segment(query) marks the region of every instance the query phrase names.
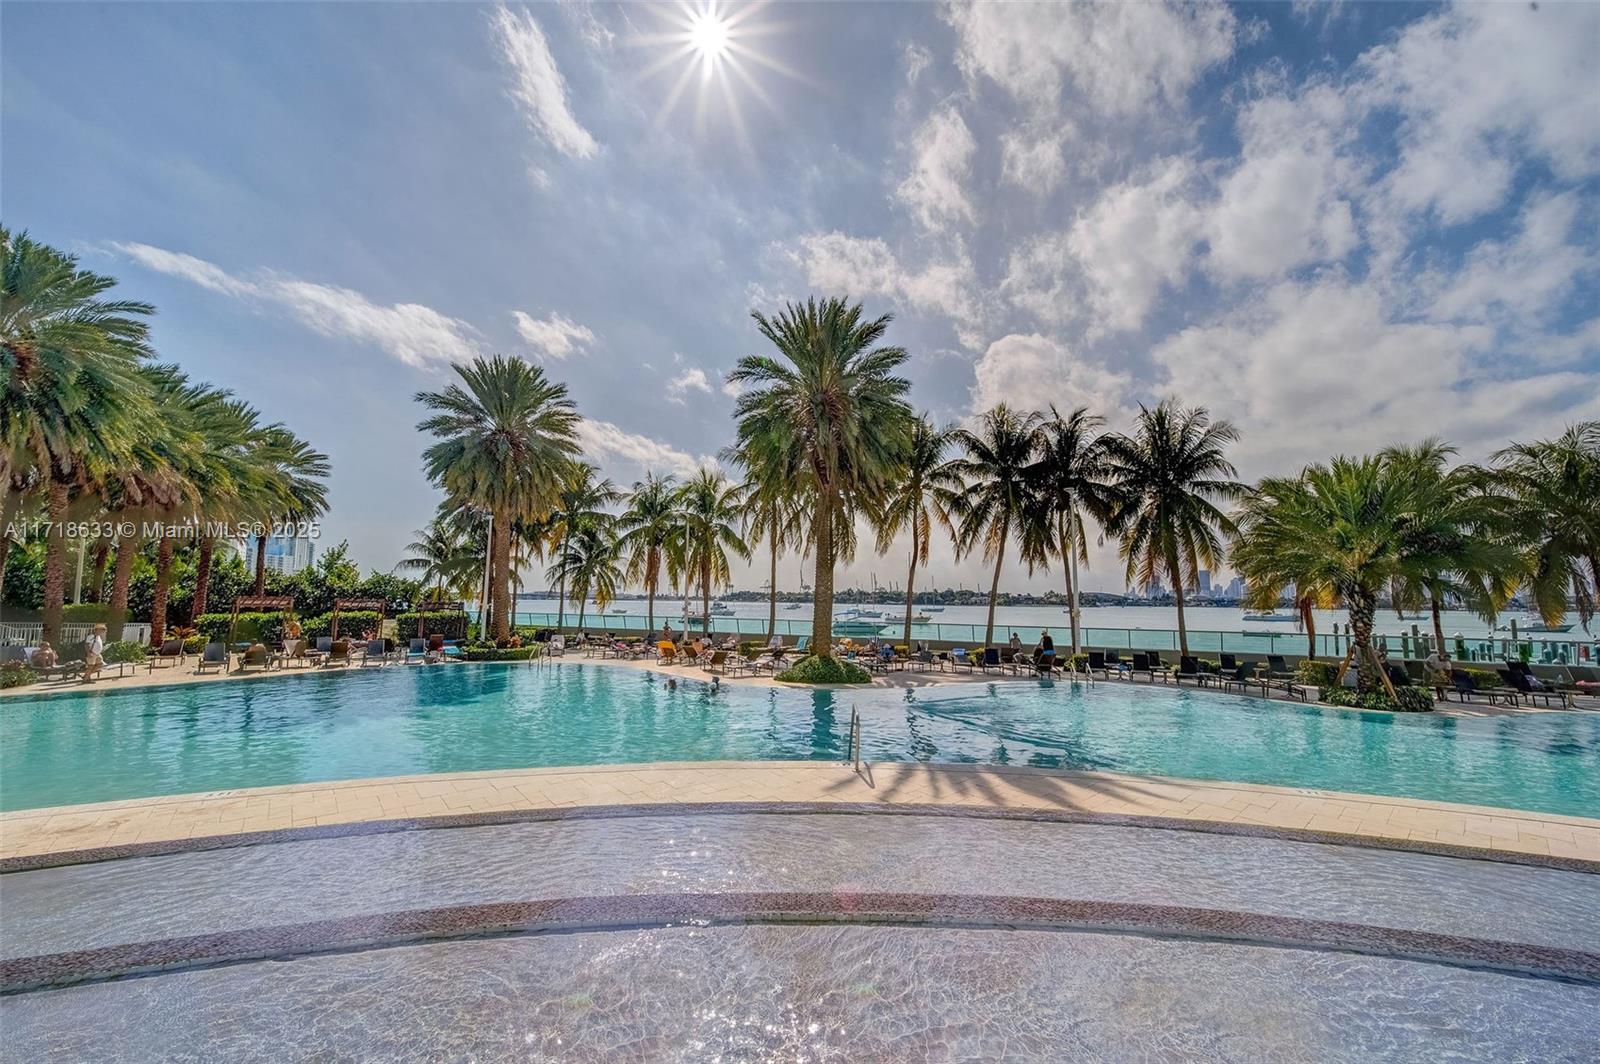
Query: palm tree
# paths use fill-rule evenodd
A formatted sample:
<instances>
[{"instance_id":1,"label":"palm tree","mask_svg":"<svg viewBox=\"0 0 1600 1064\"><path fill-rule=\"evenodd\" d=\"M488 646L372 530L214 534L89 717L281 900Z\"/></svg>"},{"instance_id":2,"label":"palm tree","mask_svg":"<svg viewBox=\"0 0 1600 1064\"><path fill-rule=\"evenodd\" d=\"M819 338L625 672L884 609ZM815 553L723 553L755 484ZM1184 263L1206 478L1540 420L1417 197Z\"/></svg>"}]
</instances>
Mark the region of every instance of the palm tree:
<instances>
[{"instance_id":1,"label":"palm tree","mask_svg":"<svg viewBox=\"0 0 1600 1064\"><path fill-rule=\"evenodd\" d=\"M609 521L587 521L574 527L564 541L563 548L547 574L547 578L569 582L575 599L579 602L578 628L584 628L587 601L591 593L601 613L614 599L624 580L617 539Z\"/></svg>"},{"instance_id":2,"label":"palm tree","mask_svg":"<svg viewBox=\"0 0 1600 1064\"><path fill-rule=\"evenodd\" d=\"M758 330L777 348L777 356L742 357L728 380L747 387L736 403L737 433L735 448L745 469L763 482L786 482L811 503L809 542L816 558L811 646L818 655L830 654L834 572L839 545L837 531L857 511L857 500L882 494L893 480L910 445L914 415L904 397L910 382L895 373L908 357L903 348L878 346L892 319L888 316L864 321L861 307L836 298L789 305L773 319L753 311Z\"/></svg>"},{"instance_id":3,"label":"palm tree","mask_svg":"<svg viewBox=\"0 0 1600 1064\"><path fill-rule=\"evenodd\" d=\"M626 579L642 583L647 595L647 629L654 630L654 606L660 583L665 550L682 524L678 494L671 476L660 477L647 473L646 478L633 484L626 508L617 521L621 550L626 554Z\"/></svg>"},{"instance_id":4,"label":"palm tree","mask_svg":"<svg viewBox=\"0 0 1600 1064\"><path fill-rule=\"evenodd\" d=\"M0 480L6 489L2 517L16 513L23 487L35 485L44 492L47 529L45 557L43 639L58 642L65 595L64 522L71 492L89 485L96 474L126 457L134 429L149 422L151 408L139 365L149 353L147 320L154 308L142 302L102 299L116 281L78 268L77 260L0 225L0 431ZM0 536L0 571L10 541Z\"/></svg>"},{"instance_id":5,"label":"palm tree","mask_svg":"<svg viewBox=\"0 0 1600 1064\"><path fill-rule=\"evenodd\" d=\"M1412 493L1407 546L1413 571L1410 579L1397 580L1392 590L1397 603L1429 605L1436 645L1443 647L1442 600L1447 596L1462 600L1482 616L1492 618L1514 591L1519 560L1504 527L1505 500L1492 493L1489 473L1470 464L1449 468L1447 464L1456 449L1431 438L1414 447L1388 447L1379 458L1395 466Z\"/></svg>"},{"instance_id":6,"label":"palm tree","mask_svg":"<svg viewBox=\"0 0 1600 1064\"><path fill-rule=\"evenodd\" d=\"M950 470L966 486L948 502L949 514L956 528L955 543L958 560L981 546L984 561L994 561L986 625L985 646L993 645L994 615L1007 542L1016 534L1024 544L1040 541L1037 533L1026 526L1039 515L1030 470L1043 443L1038 413L1021 413L1002 403L978 416L974 430L956 429L952 440L963 448L964 456L950 462Z\"/></svg>"},{"instance_id":7,"label":"palm tree","mask_svg":"<svg viewBox=\"0 0 1600 1064\"><path fill-rule=\"evenodd\" d=\"M740 490L718 471L702 468L681 490L681 512L684 524L679 543L678 566L687 587L691 577L698 579L702 597L702 612L708 633L710 629L710 590L713 585L725 584L731 576L729 553L741 559L749 559L749 551L737 527L741 514Z\"/></svg>"},{"instance_id":8,"label":"palm tree","mask_svg":"<svg viewBox=\"0 0 1600 1064\"><path fill-rule=\"evenodd\" d=\"M1594 501L1600 497L1600 420L1570 425L1558 438L1511 446L1495 454L1494 487L1507 496L1507 515L1522 551L1526 586L1537 611L1547 623L1558 623L1565 613L1569 593L1586 628L1596 608L1596 595L1600 595L1600 508Z\"/></svg>"},{"instance_id":9,"label":"palm tree","mask_svg":"<svg viewBox=\"0 0 1600 1064\"><path fill-rule=\"evenodd\" d=\"M418 425L439 440L423 452L425 470L457 505L474 506L491 514L489 626L496 640L509 640L511 619L511 533L516 519L542 517L557 507L579 445L576 436L579 417L565 386L548 380L542 369L517 359L498 355L452 366L459 379L438 392L417 392L416 400L435 413Z\"/></svg>"},{"instance_id":10,"label":"palm tree","mask_svg":"<svg viewBox=\"0 0 1600 1064\"><path fill-rule=\"evenodd\" d=\"M1165 573L1172 583L1178 621L1180 654L1188 655L1183 590L1194 585L1200 567L1217 569L1224 552L1219 534L1231 534L1235 526L1216 502L1238 498L1244 488L1234 480L1238 472L1225 456L1225 446L1239 439L1237 431L1228 421L1212 422L1204 408L1185 408L1165 400L1152 409L1141 406L1133 435L1113 434L1103 439L1114 506L1106 530L1120 539L1127 579L1150 587Z\"/></svg>"},{"instance_id":11,"label":"palm tree","mask_svg":"<svg viewBox=\"0 0 1600 1064\"><path fill-rule=\"evenodd\" d=\"M1247 493L1238 520L1231 561L1249 583L1252 602L1274 602L1291 582L1329 606L1343 604L1349 611L1354 656L1361 690L1369 691L1389 681L1380 673L1372 646L1372 629L1379 595L1393 585L1426 578L1433 565L1416 552L1415 492L1409 463L1371 456L1356 458L1339 456L1326 465L1310 465L1297 477L1267 477Z\"/></svg>"},{"instance_id":12,"label":"palm tree","mask_svg":"<svg viewBox=\"0 0 1600 1064\"><path fill-rule=\"evenodd\" d=\"M263 459L264 429L259 423L259 413L253 406L216 390L195 409L198 430L204 442L198 487L200 518L205 523L198 531L196 547L195 584L190 613L190 623L206 611L217 536L211 524L235 524L249 520L264 520L271 514L261 508L271 492L270 481L274 472Z\"/></svg>"},{"instance_id":13,"label":"palm tree","mask_svg":"<svg viewBox=\"0 0 1600 1064\"><path fill-rule=\"evenodd\" d=\"M421 583L431 586L433 600L438 601L449 595L465 595L469 593L476 577L481 570L481 556L463 540L457 529L452 528L445 515L438 515L424 528L412 533L416 537L403 548L408 554L394 568L420 573Z\"/></svg>"},{"instance_id":14,"label":"palm tree","mask_svg":"<svg viewBox=\"0 0 1600 1064\"><path fill-rule=\"evenodd\" d=\"M954 430L935 428L925 413L916 420L901 474L890 487L881 504L870 508L876 535L876 547L880 554L888 553L894 538L906 529L911 536L903 637L909 647L914 607L914 583L918 564L927 564L933 523L936 518L947 529L951 528L947 504L964 488L961 478L945 455L955 437Z\"/></svg>"},{"instance_id":15,"label":"palm tree","mask_svg":"<svg viewBox=\"0 0 1600 1064\"><path fill-rule=\"evenodd\" d=\"M1043 531L1048 538L1033 552L1047 559L1052 553L1062 559L1070 620L1072 653L1077 654L1080 648L1080 624L1078 564L1088 562L1085 514L1103 525L1109 520L1114 505L1107 482L1108 466L1100 429L1105 421L1081 406L1064 416L1053 406L1043 424L1040 456L1032 471L1037 485L1036 498L1044 510L1039 520L1030 522L1030 527Z\"/></svg>"},{"instance_id":16,"label":"palm tree","mask_svg":"<svg viewBox=\"0 0 1600 1064\"><path fill-rule=\"evenodd\" d=\"M597 479L597 470L586 462L572 465L568 481L561 491L559 507L552 515L553 519L548 531L557 547L557 558L566 556L570 537L584 525L607 517L603 508L621 501L623 496L609 479ZM566 583L563 575L558 586L558 629L564 626L564 612L566 597Z\"/></svg>"},{"instance_id":17,"label":"palm tree","mask_svg":"<svg viewBox=\"0 0 1600 1064\"><path fill-rule=\"evenodd\" d=\"M783 550L803 543L803 511L800 499L788 484L781 482L766 482L751 474L740 487L746 538L750 542L766 539L770 557L769 589L769 619L767 638L771 639L776 630L777 562Z\"/></svg>"},{"instance_id":18,"label":"palm tree","mask_svg":"<svg viewBox=\"0 0 1600 1064\"><path fill-rule=\"evenodd\" d=\"M293 525L320 517L328 509L326 478L331 474L327 455L317 451L282 425L275 424L262 431L261 458L267 465L270 478L270 510L265 524ZM267 537L264 531L256 536L254 595L262 595L265 588L265 565Z\"/></svg>"}]
</instances>

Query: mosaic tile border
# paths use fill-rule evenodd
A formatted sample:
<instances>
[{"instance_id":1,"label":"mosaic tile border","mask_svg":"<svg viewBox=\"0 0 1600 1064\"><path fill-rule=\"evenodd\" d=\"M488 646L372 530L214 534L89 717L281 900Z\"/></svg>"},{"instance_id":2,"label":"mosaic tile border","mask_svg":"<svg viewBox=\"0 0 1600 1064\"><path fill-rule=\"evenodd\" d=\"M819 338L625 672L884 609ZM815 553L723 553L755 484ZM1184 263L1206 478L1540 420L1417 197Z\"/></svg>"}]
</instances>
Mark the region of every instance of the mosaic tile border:
<instances>
[{"instance_id":1,"label":"mosaic tile border","mask_svg":"<svg viewBox=\"0 0 1600 1064\"><path fill-rule=\"evenodd\" d=\"M851 802L748 802L622 804L517 810L378 820L196 837L0 858L0 874L135 858L311 840L535 822L665 816L772 815L858 815L940 817L1100 825L1173 830L1396 851L1453 858L1488 861L1587 874L1600 874L1600 861L1397 838L1182 818L1067 810L1007 809L983 805L888 804Z\"/></svg>"},{"instance_id":2,"label":"mosaic tile border","mask_svg":"<svg viewBox=\"0 0 1600 1064\"><path fill-rule=\"evenodd\" d=\"M753 892L749 893L660 894L518 901L413 910L150 941L0 961L0 993L9 995L60 986L204 966L374 948L472 936L616 931L653 927L791 923L829 923L1006 930L1098 931L1348 952L1600 985L1600 953L1365 925L1201 908L1062 899L944 894Z\"/></svg>"}]
</instances>

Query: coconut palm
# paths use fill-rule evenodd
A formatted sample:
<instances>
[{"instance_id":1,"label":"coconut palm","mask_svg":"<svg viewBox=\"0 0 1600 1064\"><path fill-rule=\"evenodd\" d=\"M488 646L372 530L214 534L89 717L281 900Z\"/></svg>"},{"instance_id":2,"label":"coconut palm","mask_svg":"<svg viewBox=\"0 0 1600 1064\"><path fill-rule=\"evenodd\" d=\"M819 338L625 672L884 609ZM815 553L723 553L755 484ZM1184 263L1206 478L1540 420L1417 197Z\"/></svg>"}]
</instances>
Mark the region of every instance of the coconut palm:
<instances>
[{"instance_id":1,"label":"coconut palm","mask_svg":"<svg viewBox=\"0 0 1600 1064\"><path fill-rule=\"evenodd\" d=\"M511 547L513 524L517 519L542 517L557 508L579 446L576 435L579 417L563 385L548 380L542 369L517 359L498 355L452 366L459 379L438 392L417 392L416 400L435 413L418 426L439 440L422 453L428 477L444 489L456 505L474 506L491 514L489 629L497 640L509 639L511 619Z\"/></svg>"},{"instance_id":2,"label":"coconut palm","mask_svg":"<svg viewBox=\"0 0 1600 1064\"><path fill-rule=\"evenodd\" d=\"M464 541L458 530L453 528L445 515L439 515L424 528L413 533L415 538L403 548L408 554L394 568L419 573L422 584L431 586L431 598L437 602L451 595L467 596L481 570L481 555Z\"/></svg>"},{"instance_id":3,"label":"coconut palm","mask_svg":"<svg viewBox=\"0 0 1600 1064\"><path fill-rule=\"evenodd\" d=\"M0 484L6 489L2 517L8 520L21 504L21 489L35 485L44 495L47 529L45 553L43 639L58 642L65 594L64 522L72 492L86 488L97 473L126 458L134 429L149 422L151 413L146 384L138 370L147 355L148 318L154 309L145 303L102 298L116 281L78 268L76 259L0 226ZM9 541L0 536L0 573Z\"/></svg>"},{"instance_id":4,"label":"coconut palm","mask_svg":"<svg viewBox=\"0 0 1600 1064\"><path fill-rule=\"evenodd\" d=\"M212 524L235 525L244 521L269 519L270 512L262 508L270 494L273 471L264 458L264 427L260 425L258 410L218 389L195 408L197 428L204 442L198 501L202 525L197 534L194 590L189 622L206 612L217 538Z\"/></svg>"},{"instance_id":5,"label":"coconut palm","mask_svg":"<svg viewBox=\"0 0 1600 1064\"><path fill-rule=\"evenodd\" d=\"M883 494L902 465L911 437L915 417L904 397L910 382L895 373L908 356L902 347L879 346L892 318L864 320L862 307L836 298L790 305L772 319L758 312L751 314L763 336L778 350L776 355L742 357L728 381L746 388L736 403L737 435L734 449L747 472L764 482L790 484L810 505L808 542L816 558L811 645L819 655L830 653L835 563L839 553L838 530L858 509L858 500Z\"/></svg>"},{"instance_id":6,"label":"coconut palm","mask_svg":"<svg viewBox=\"0 0 1600 1064\"><path fill-rule=\"evenodd\" d=\"M597 479L597 469L586 463L577 463L570 468L568 480L562 489L558 507L552 514L548 530L552 544L556 545L558 559L564 557L567 552L570 538L579 528L607 517L604 508L622 500L624 496L609 479ZM563 627L566 596L566 585L564 576L558 584L558 628Z\"/></svg>"},{"instance_id":7,"label":"coconut palm","mask_svg":"<svg viewBox=\"0 0 1600 1064\"><path fill-rule=\"evenodd\" d=\"M330 474L329 458L281 425L273 424L262 432L260 457L269 471L269 514L263 525L293 525L320 517L328 508L326 479ZM266 535L258 534L255 539L254 582L253 594L262 595L265 588Z\"/></svg>"},{"instance_id":8,"label":"coconut palm","mask_svg":"<svg viewBox=\"0 0 1600 1064\"><path fill-rule=\"evenodd\" d=\"M1507 517L1521 549L1527 592L1538 612L1547 623L1558 623L1565 614L1569 594L1586 628L1596 609L1596 595L1600 595L1600 506L1594 501L1600 497L1600 420L1570 425L1558 438L1511 445L1494 456L1493 486L1507 497Z\"/></svg>"},{"instance_id":9,"label":"coconut palm","mask_svg":"<svg viewBox=\"0 0 1600 1064\"><path fill-rule=\"evenodd\" d=\"M1224 552L1221 536L1233 533L1233 522L1216 504L1239 497L1244 488L1234 480L1238 473L1225 455L1226 445L1239 439L1236 429L1227 421L1213 422L1204 408L1185 408L1165 400L1153 408L1141 407L1132 435L1114 434L1103 439L1114 506L1106 530L1120 539L1127 579L1150 587L1164 574L1171 580L1177 613L1180 653L1188 655L1184 602L1185 589L1194 586L1199 568L1217 569Z\"/></svg>"},{"instance_id":10,"label":"coconut palm","mask_svg":"<svg viewBox=\"0 0 1600 1064\"><path fill-rule=\"evenodd\" d=\"M1078 654L1080 647L1080 623L1078 565L1088 563L1085 515L1104 525L1109 520L1113 507L1112 493L1107 484L1108 466L1101 431L1105 419L1091 414L1080 406L1063 416L1053 405L1042 425L1042 440L1039 458L1031 471L1036 485L1035 498L1044 511L1039 519L1029 522L1029 527L1044 533L1045 539L1030 551L1046 561L1053 555L1062 560L1070 620L1072 652Z\"/></svg>"},{"instance_id":11,"label":"coconut palm","mask_svg":"<svg viewBox=\"0 0 1600 1064\"><path fill-rule=\"evenodd\" d=\"M1448 466L1455 449L1431 438L1415 446L1387 448L1379 457L1396 468L1412 493L1408 544L1413 570L1409 578L1397 580L1391 590L1394 602L1415 608L1425 603L1429 606L1436 645L1444 646L1441 606L1446 597L1460 600L1480 615L1491 620L1515 590L1519 559L1507 532L1504 499L1492 492L1489 472L1472 465Z\"/></svg>"},{"instance_id":12,"label":"coconut palm","mask_svg":"<svg viewBox=\"0 0 1600 1064\"><path fill-rule=\"evenodd\" d=\"M740 487L747 542L766 541L770 558L769 589L769 619L767 638L771 639L776 630L777 572L779 558L784 549L802 546L804 539L804 513L801 500L788 483L763 481L751 475Z\"/></svg>"},{"instance_id":13,"label":"coconut palm","mask_svg":"<svg viewBox=\"0 0 1600 1064\"><path fill-rule=\"evenodd\" d=\"M685 588L697 580L701 591L703 616L709 632L711 587L726 584L731 574L730 555L747 561L750 553L740 533L741 507L740 489L717 470L702 469L683 486L680 497L682 527L669 560L669 569L675 569Z\"/></svg>"},{"instance_id":14,"label":"coconut palm","mask_svg":"<svg viewBox=\"0 0 1600 1064\"><path fill-rule=\"evenodd\" d=\"M602 614L623 584L624 578L618 541L610 522L602 520L590 520L574 525L564 540L562 549L546 576L570 586L579 607L578 627L584 627L587 602L591 594Z\"/></svg>"},{"instance_id":15,"label":"coconut palm","mask_svg":"<svg viewBox=\"0 0 1600 1064\"><path fill-rule=\"evenodd\" d=\"M1342 605L1349 611L1352 645L1361 690L1373 690L1382 682L1372 647L1372 629L1379 596L1394 585L1429 579L1440 563L1419 551L1414 470L1409 463L1370 456L1355 458L1339 456L1327 464L1310 465L1297 477L1267 477L1246 494L1238 519L1232 562L1248 583L1253 603L1274 602L1290 583L1329 607Z\"/></svg>"},{"instance_id":16,"label":"coconut palm","mask_svg":"<svg viewBox=\"0 0 1600 1064\"><path fill-rule=\"evenodd\" d=\"M936 428L925 413L915 421L902 472L889 488L880 505L869 508L876 533L876 547L880 554L887 553L895 537L905 530L911 534L903 638L910 645L915 592L914 588L917 566L927 564L934 520L951 530L947 505L963 488L962 480L946 454L955 437L954 429Z\"/></svg>"},{"instance_id":17,"label":"coconut palm","mask_svg":"<svg viewBox=\"0 0 1600 1064\"><path fill-rule=\"evenodd\" d=\"M948 500L949 517L954 526L957 560L980 549L984 562L993 561L984 646L993 645L994 616L1007 543L1015 537L1025 544L1039 541L1038 533L1026 526L1040 514L1029 472L1043 444L1040 414L1018 412L1003 402L979 415L973 429L955 429L952 439L965 453L950 463L950 471L966 486Z\"/></svg>"},{"instance_id":18,"label":"coconut palm","mask_svg":"<svg viewBox=\"0 0 1600 1064\"><path fill-rule=\"evenodd\" d=\"M645 480L634 482L625 509L617 520L621 548L626 558L626 579L643 584L647 597L647 629L654 630L654 606L661 579L666 548L682 526L678 491L671 476L659 477L647 473Z\"/></svg>"}]
</instances>

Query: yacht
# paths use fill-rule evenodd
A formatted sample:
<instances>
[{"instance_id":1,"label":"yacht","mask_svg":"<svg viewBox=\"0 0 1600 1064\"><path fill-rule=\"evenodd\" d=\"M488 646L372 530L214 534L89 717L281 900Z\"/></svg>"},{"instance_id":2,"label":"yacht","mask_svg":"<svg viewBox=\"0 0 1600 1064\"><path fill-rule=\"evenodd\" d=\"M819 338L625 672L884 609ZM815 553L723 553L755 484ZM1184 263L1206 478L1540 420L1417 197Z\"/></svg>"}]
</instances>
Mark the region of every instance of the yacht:
<instances>
[{"instance_id":1,"label":"yacht","mask_svg":"<svg viewBox=\"0 0 1600 1064\"><path fill-rule=\"evenodd\" d=\"M1548 624L1535 614L1516 619L1516 627L1519 633L1564 633L1569 631L1574 627L1573 623Z\"/></svg>"},{"instance_id":2,"label":"yacht","mask_svg":"<svg viewBox=\"0 0 1600 1064\"><path fill-rule=\"evenodd\" d=\"M1263 613L1244 613L1242 620L1251 622L1297 623L1299 619L1295 614L1280 614L1274 611Z\"/></svg>"},{"instance_id":3,"label":"yacht","mask_svg":"<svg viewBox=\"0 0 1600 1064\"><path fill-rule=\"evenodd\" d=\"M724 602L714 602L710 608L711 615L730 615L734 613L734 609Z\"/></svg>"},{"instance_id":4,"label":"yacht","mask_svg":"<svg viewBox=\"0 0 1600 1064\"><path fill-rule=\"evenodd\" d=\"M790 611L796 611L804 609L804 604L799 602L793 602L785 605L785 610Z\"/></svg>"}]
</instances>

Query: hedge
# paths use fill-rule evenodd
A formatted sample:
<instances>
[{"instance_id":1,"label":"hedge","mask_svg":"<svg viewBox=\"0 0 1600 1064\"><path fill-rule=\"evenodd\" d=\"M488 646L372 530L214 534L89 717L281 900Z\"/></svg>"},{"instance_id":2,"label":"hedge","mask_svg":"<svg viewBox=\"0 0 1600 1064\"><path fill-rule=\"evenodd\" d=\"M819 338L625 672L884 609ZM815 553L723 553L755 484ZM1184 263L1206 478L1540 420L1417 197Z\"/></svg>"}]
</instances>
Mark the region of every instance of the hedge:
<instances>
[{"instance_id":1,"label":"hedge","mask_svg":"<svg viewBox=\"0 0 1600 1064\"><path fill-rule=\"evenodd\" d=\"M416 638L419 615L423 622L424 636L439 634L447 640L459 640L468 638L468 616L464 612L413 611L400 613L396 618L398 636L403 639Z\"/></svg>"},{"instance_id":2,"label":"hedge","mask_svg":"<svg viewBox=\"0 0 1600 1064\"><path fill-rule=\"evenodd\" d=\"M376 611L340 611L339 616L339 633L341 638L359 638L364 631L371 630L375 632L380 629L381 616ZM333 614L330 612L302 619L302 636L309 639L332 635Z\"/></svg>"},{"instance_id":3,"label":"hedge","mask_svg":"<svg viewBox=\"0 0 1600 1064\"><path fill-rule=\"evenodd\" d=\"M33 669L21 661L8 661L0 665L0 689L6 689L27 685L35 682L37 676Z\"/></svg>"},{"instance_id":4,"label":"hedge","mask_svg":"<svg viewBox=\"0 0 1600 1064\"><path fill-rule=\"evenodd\" d=\"M871 682L871 676L865 668L830 656L808 655L783 672L778 674L775 679L782 682L810 684L865 684Z\"/></svg>"},{"instance_id":5,"label":"hedge","mask_svg":"<svg viewBox=\"0 0 1600 1064\"><path fill-rule=\"evenodd\" d=\"M238 616L238 624L233 629L233 640L239 642L260 642L270 645L281 642L283 635L283 616L281 612L241 612ZM228 640L232 618L231 613L207 613L195 619L194 626L206 642Z\"/></svg>"},{"instance_id":6,"label":"hedge","mask_svg":"<svg viewBox=\"0 0 1600 1064\"><path fill-rule=\"evenodd\" d=\"M462 660L475 662L496 661L524 661L537 656L540 649L538 644L513 648L509 647L504 648L489 646L469 647L463 649L460 656Z\"/></svg>"},{"instance_id":7,"label":"hedge","mask_svg":"<svg viewBox=\"0 0 1600 1064\"><path fill-rule=\"evenodd\" d=\"M1308 659L1300 661L1295 670L1296 682L1309 686L1315 686L1321 688L1332 688L1338 686L1338 677L1339 665L1333 662Z\"/></svg>"},{"instance_id":8,"label":"hedge","mask_svg":"<svg viewBox=\"0 0 1600 1064\"><path fill-rule=\"evenodd\" d=\"M1375 690L1363 693L1344 687L1319 688L1319 697L1323 702L1333 706L1400 712L1431 712L1434 708L1434 702L1431 692L1422 688L1407 686L1396 688L1396 698L1392 700L1384 690Z\"/></svg>"},{"instance_id":9,"label":"hedge","mask_svg":"<svg viewBox=\"0 0 1600 1064\"><path fill-rule=\"evenodd\" d=\"M125 663L139 664L146 660L147 654L145 645L140 642L128 640L110 642L104 648L102 656L105 662L110 664Z\"/></svg>"}]
</instances>

